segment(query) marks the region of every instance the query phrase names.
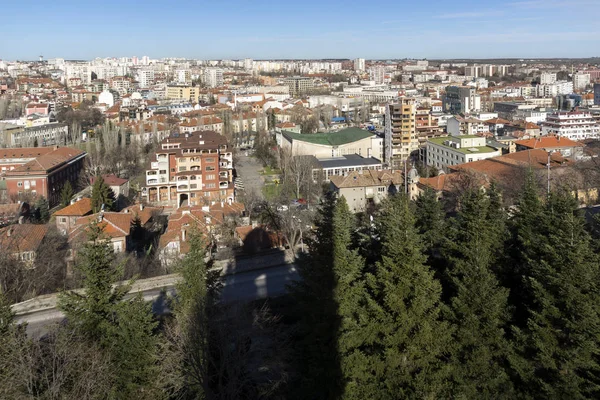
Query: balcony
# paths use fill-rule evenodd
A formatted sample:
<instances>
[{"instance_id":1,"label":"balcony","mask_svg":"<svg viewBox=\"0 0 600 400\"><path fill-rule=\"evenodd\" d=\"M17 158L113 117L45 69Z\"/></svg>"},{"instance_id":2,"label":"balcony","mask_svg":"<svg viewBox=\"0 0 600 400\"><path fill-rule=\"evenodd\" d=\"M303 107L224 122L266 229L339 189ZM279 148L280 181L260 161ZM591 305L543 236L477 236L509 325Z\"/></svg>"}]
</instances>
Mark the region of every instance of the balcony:
<instances>
[{"instance_id":1,"label":"balcony","mask_svg":"<svg viewBox=\"0 0 600 400\"><path fill-rule=\"evenodd\" d=\"M229 187L229 183L224 181L220 181L222 182L219 182L219 188L222 189L227 189Z\"/></svg>"}]
</instances>

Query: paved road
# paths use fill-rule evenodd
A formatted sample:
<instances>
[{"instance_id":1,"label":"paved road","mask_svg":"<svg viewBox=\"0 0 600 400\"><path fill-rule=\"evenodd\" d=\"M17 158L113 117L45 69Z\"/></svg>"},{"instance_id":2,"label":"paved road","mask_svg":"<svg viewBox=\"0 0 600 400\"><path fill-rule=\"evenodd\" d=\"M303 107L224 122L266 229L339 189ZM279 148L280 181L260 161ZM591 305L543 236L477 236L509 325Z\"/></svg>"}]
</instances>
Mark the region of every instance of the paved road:
<instances>
[{"instance_id":1,"label":"paved road","mask_svg":"<svg viewBox=\"0 0 600 400\"><path fill-rule=\"evenodd\" d=\"M260 196L262 196L262 188L264 185L264 180L259 171L263 169L262 164L253 157L245 156L243 152L239 152L238 161L235 166L238 175L243 183L244 189L245 191L249 192L253 190Z\"/></svg>"},{"instance_id":2,"label":"paved road","mask_svg":"<svg viewBox=\"0 0 600 400\"><path fill-rule=\"evenodd\" d=\"M233 275L229 275L225 277L222 293L222 302L249 301L278 296L285 293L287 284L299 278L294 264L287 264L260 270L244 272ZM44 334L48 325L62 321L64 315L58 310L54 308L17 316L16 323L27 322L27 333L33 336L39 336ZM145 301L153 301L153 312L158 313L163 313L167 310L165 302L165 297L162 293L164 289L171 294L175 291L172 285L164 288L152 288L142 291Z\"/></svg>"}]
</instances>

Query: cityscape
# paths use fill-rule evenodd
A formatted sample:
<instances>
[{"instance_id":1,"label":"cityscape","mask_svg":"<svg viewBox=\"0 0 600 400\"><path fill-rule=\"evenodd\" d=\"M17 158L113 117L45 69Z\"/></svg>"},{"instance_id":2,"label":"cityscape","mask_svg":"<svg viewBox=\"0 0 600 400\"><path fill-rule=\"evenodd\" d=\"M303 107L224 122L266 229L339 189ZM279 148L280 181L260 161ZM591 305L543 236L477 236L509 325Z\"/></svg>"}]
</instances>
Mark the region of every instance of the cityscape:
<instances>
[{"instance_id":1,"label":"cityscape","mask_svg":"<svg viewBox=\"0 0 600 400\"><path fill-rule=\"evenodd\" d=\"M5 10L15 17L0 27L0 37L13 38L0 45L0 399L304 399L596 399L600 394L600 57L594 57L598 34L590 30L600 11L595 1L576 0L569 6L553 0L512 2L492 6L461 0L448 11L448 4L382 4L372 9L362 4L305 3L305 7L267 3L189 4L173 7L150 0L146 6L109 1L98 10L82 4L56 4L34 32L22 23L23 7L12 3ZM92 35L90 15L102 27ZM575 15L579 22L568 28L563 23Z\"/></svg>"}]
</instances>

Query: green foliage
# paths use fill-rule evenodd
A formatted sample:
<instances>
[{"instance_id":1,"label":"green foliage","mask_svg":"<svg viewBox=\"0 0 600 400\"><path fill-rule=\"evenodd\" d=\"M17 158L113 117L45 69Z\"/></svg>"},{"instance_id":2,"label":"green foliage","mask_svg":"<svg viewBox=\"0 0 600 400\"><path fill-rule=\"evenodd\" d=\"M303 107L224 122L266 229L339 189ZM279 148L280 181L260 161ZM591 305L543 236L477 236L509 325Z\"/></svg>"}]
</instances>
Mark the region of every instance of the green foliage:
<instances>
[{"instance_id":1,"label":"green foliage","mask_svg":"<svg viewBox=\"0 0 600 400\"><path fill-rule=\"evenodd\" d=\"M93 212L95 213L99 212L104 204L104 211L112 211L116 201L114 193L110 187L105 183L101 176L96 176L93 184L92 189L91 203Z\"/></svg>"},{"instance_id":2,"label":"green foliage","mask_svg":"<svg viewBox=\"0 0 600 400\"><path fill-rule=\"evenodd\" d=\"M6 334L13 323L14 319L14 314L11 308L8 300L4 294L0 292L0 338Z\"/></svg>"},{"instance_id":3,"label":"green foliage","mask_svg":"<svg viewBox=\"0 0 600 400\"><path fill-rule=\"evenodd\" d=\"M48 222L50 218L49 205L48 201L45 197L41 196L37 200L34 205L34 207L36 210L36 218L37 222L44 224Z\"/></svg>"},{"instance_id":4,"label":"green foliage","mask_svg":"<svg viewBox=\"0 0 600 400\"><path fill-rule=\"evenodd\" d=\"M60 195L61 197L61 207L66 207L69 205L72 198L74 194L74 192L71 184L70 181L66 181L65 185L62 187Z\"/></svg>"},{"instance_id":5,"label":"green foliage","mask_svg":"<svg viewBox=\"0 0 600 400\"><path fill-rule=\"evenodd\" d=\"M440 246L443 238L445 223L445 217L442 205L438 200L436 192L432 189L428 188L419 195L415 202L416 206L415 215L416 219L415 223L419 233L423 235L423 240L425 248L428 254L433 254L434 249Z\"/></svg>"}]
</instances>

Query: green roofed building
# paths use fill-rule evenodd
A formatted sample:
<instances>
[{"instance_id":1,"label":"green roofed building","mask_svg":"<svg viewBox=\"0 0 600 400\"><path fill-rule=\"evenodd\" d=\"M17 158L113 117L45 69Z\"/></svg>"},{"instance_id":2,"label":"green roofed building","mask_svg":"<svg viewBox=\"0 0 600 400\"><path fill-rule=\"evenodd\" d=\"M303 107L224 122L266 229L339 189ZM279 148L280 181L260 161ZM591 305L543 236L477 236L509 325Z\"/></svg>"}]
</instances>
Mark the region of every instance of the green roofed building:
<instances>
[{"instance_id":1,"label":"green roofed building","mask_svg":"<svg viewBox=\"0 0 600 400\"><path fill-rule=\"evenodd\" d=\"M318 158L323 158L340 157L346 155L356 154L366 157L373 157L381 160L383 155L383 138L363 129L355 128L347 128L336 132L308 134L301 134L282 130L280 146L294 155L312 155Z\"/></svg>"},{"instance_id":2,"label":"green roofed building","mask_svg":"<svg viewBox=\"0 0 600 400\"><path fill-rule=\"evenodd\" d=\"M485 159L502 155L501 149L499 148L488 146L485 138L475 135L461 135L457 136L453 136L434 138L428 140L426 146L426 165L433 166L439 169L446 169L447 167Z\"/></svg>"}]
</instances>

